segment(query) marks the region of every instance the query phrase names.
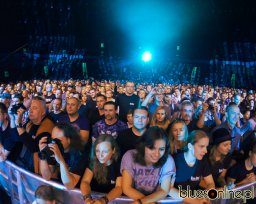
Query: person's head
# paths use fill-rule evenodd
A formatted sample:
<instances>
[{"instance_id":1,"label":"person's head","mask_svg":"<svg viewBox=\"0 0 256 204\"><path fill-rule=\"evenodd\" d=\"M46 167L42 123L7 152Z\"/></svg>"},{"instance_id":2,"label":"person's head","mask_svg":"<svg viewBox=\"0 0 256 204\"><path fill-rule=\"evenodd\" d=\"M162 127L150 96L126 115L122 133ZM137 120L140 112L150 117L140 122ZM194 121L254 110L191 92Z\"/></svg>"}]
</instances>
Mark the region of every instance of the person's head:
<instances>
[{"instance_id":1,"label":"person's head","mask_svg":"<svg viewBox=\"0 0 256 204\"><path fill-rule=\"evenodd\" d=\"M52 131L52 136L51 134L52 139L59 139L61 142L65 152L67 152L71 150L77 150L75 151L82 150L83 146L82 145L82 139L84 139L80 137L79 130L75 127L68 123L62 122L56 124Z\"/></svg>"},{"instance_id":2,"label":"person's head","mask_svg":"<svg viewBox=\"0 0 256 204\"><path fill-rule=\"evenodd\" d=\"M233 128L239 119L240 117L240 111L239 107L235 104L234 103L230 103L228 107L226 109L226 115L228 123L229 123Z\"/></svg>"},{"instance_id":3,"label":"person's head","mask_svg":"<svg viewBox=\"0 0 256 204\"><path fill-rule=\"evenodd\" d=\"M54 188L52 186L42 185L38 187L35 192L35 202L32 203L39 204L55 204L55 195Z\"/></svg>"},{"instance_id":4,"label":"person's head","mask_svg":"<svg viewBox=\"0 0 256 204\"><path fill-rule=\"evenodd\" d=\"M102 134L97 138L93 146L93 150L91 162L90 164L93 170L93 176L97 181L99 183L103 184L108 182L107 177L108 173L108 168L105 168L110 165L114 162L118 161L120 155L119 150L119 148L113 136L105 134Z\"/></svg>"},{"instance_id":5,"label":"person's head","mask_svg":"<svg viewBox=\"0 0 256 204\"><path fill-rule=\"evenodd\" d=\"M219 128L215 130L214 131L212 134L212 143L213 147L211 148L215 148L215 152L216 150L220 155L224 155L224 156L228 154L231 148L231 142L232 138L229 132L226 128Z\"/></svg>"},{"instance_id":6,"label":"person's head","mask_svg":"<svg viewBox=\"0 0 256 204\"><path fill-rule=\"evenodd\" d=\"M246 109L244 112L243 117L245 120L249 120L250 118L250 112L251 114L250 110Z\"/></svg>"},{"instance_id":7,"label":"person's head","mask_svg":"<svg viewBox=\"0 0 256 204\"><path fill-rule=\"evenodd\" d=\"M134 91L134 88L135 86L133 82L127 82L125 88L125 94L129 96L133 95Z\"/></svg>"},{"instance_id":8,"label":"person's head","mask_svg":"<svg viewBox=\"0 0 256 204\"><path fill-rule=\"evenodd\" d=\"M256 167L256 145L255 143L252 147L252 148L249 152L249 159L254 167Z\"/></svg>"},{"instance_id":9,"label":"person's head","mask_svg":"<svg viewBox=\"0 0 256 204\"><path fill-rule=\"evenodd\" d=\"M61 89L57 89L55 92L55 97L57 98L61 98L62 96L62 90Z\"/></svg>"},{"instance_id":10,"label":"person's head","mask_svg":"<svg viewBox=\"0 0 256 204\"><path fill-rule=\"evenodd\" d=\"M96 103L98 110L103 110L104 108L104 104L105 104L107 99L106 96L105 96L101 94L97 94L96 99Z\"/></svg>"},{"instance_id":11,"label":"person's head","mask_svg":"<svg viewBox=\"0 0 256 204\"><path fill-rule=\"evenodd\" d=\"M70 116L75 115L77 114L79 109L81 105L79 99L78 99L75 97L70 97L72 98L68 98L67 101L66 107L66 111Z\"/></svg>"},{"instance_id":12,"label":"person's head","mask_svg":"<svg viewBox=\"0 0 256 204\"><path fill-rule=\"evenodd\" d=\"M140 131L146 130L145 129L149 121L149 115L148 111L146 107L142 107L134 110L133 119L133 127Z\"/></svg>"},{"instance_id":13,"label":"person's head","mask_svg":"<svg viewBox=\"0 0 256 204\"><path fill-rule=\"evenodd\" d=\"M22 93L23 98L28 98L29 95L29 91L27 90L23 90Z\"/></svg>"},{"instance_id":14,"label":"person's head","mask_svg":"<svg viewBox=\"0 0 256 204\"><path fill-rule=\"evenodd\" d=\"M234 103L238 104L237 105L238 107L241 101L241 98L239 94L236 94L234 97Z\"/></svg>"},{"instance_id":15,"label":"person's head","mask_svg":"<svg viewBox=\"0 0 256 204\"><path fill-rule=\"evenodd\" d=\"M132 125L133 125L133 116L134 110L132 109L130 109L127 113L126 117L129 124Z\"/></svg>"},{"instance_id":16,"label":"person's head","mask_svg":"<svg viewBox=\"0 0 256 204\"><path fill-rule=\"evenodd\" d=\"M140 89L138 93L138 97L139 96L141 100L144 100L146 96L146 94L145 90L141 89Z\"/></svg>"},{"instance_id":17,"label":"person's head","mask_svg":"<svg viewBox=\"0 0 256 204\"><path fill-rule=\"evenodd\" d=\"M117 107L115 103L116 102L110 101L109 101L105 103L104 106L104 112L105 120L112 120L116 118L116 115Z\"/></svg>"},{"instance_id":18,"label":"person's head","mask_svg":"<svg viewBox=\"0 0 256 204\"><path fill-rule=\"evenodd\" d=\"M190 152L197 160L202 160L204 156L207 152L207 147L209 144L209 139L207 135L204 131L198 130L193 130L189 135L187 143L188 143L187 147L185 150Z\"/></svg>"},{"instance_id":19,"label":"person's head","mask_svg":"<svg viewBox=\"0 0 256 204\"><path fill-rule=\"evenodd\" d=\"M46 91L48 92L52 92L52 85L51 84L47 84L46 87Z\"/></svg>"},{"instance_id":20,"label":"person's head","mask_svg":"<svg viewBox=\"0 0 256 204\"><path fill-rule=\"evenodd\" d=\"M46 114L47 109L45 99L39 96L35 96L37 97L33 97L30 108L29 109L29 118L32 122L32 123L36 124L40 124L41 120L42 121Z\"/></svg>"},{"instance_id":21,"label":"person's head","mask_svg":"<svg viewBox=\"0 0 256 204\"><path fill-rule=\"evenodd\" d=\"M137 152L135 159L136 162L142 165L152 165L156 167L160 167L166 162L169 152L169 140L164 130L163 129L156 126L152 126L147 130L145 132L142 136L140 141L136 148Z\"/></svg>"},{"instance_id":22,"label":"person's head","mask_svg":"<svg viewBox=\"0 0 256 204\"><path fill-rule=\"evenodd\" d=\"M119 156L119 149L117 144L115 140L112 135L102 134L104 135L100 135L96 140L94 144L94 154L99 162L100 163L106 166L110 165L114 159L116 162Z\"/></svg>"},{"instance_id":23,"label":"person's head","mask_svg":"<svg viewBox=\"0 0 256 204\"><path fill-rule=\"evenodd\" d=\"M5 104L7 108L10 106L10 102L11 96L10 94L6 92L7 93L3 93L0 97L0 102Z\"/></svg>"},{"instance_id":24,"label":"person's head","mask_svg":"<svg viewBox=\"0 0 256 204\"><path fill-rule=\"evenodd\" d=\"M157 108L152 118L152 122L154 120L156 122L157 122L161 123L166 121L167 119L168 121L168 114L167 110L164 106L161 106L157 107Z\"/></svg>"},{"instance_id":25,"label":"person's head","mask_svg":"<svg viewBox=\"0 0 256 204\"><path fill-rule=\"evenodd\" d=\"M106 90L106 97L111 99L113 96L113 92L110 90Z\"/></svg>"},{"instance_id":26,"label":"person's head","mask_svg":"<svg viewBox=\"0 0 256 204\"><path fill-rule=\"evenodd\" d=\"M224 101L227 99L227 95L226 92L223 92L221 95L221 100Z\"/></svg>"},{"instance_id":27,"label":"person's head","mask_svg":"<svg viewBox=\"0 0 256 204\"><path fill-rule=\"evenodd\" d=\"M89 94L93 100L96 96L96 90L95 89L91 89L89 92Z\"/></svg>"},{"instance_id":28,"label":"person's head","mask_svg":"<svg viewBox=\"0 0 256 204\"><path fill-rule=\"evenodd\" d=\"M253 109L254 109L255 105L255 103L254 99L250 99L249 102L250 108Z\"/></svg>"},{"instance_id":29,"label":"person's head","mask_svg":"<svg viewBox=\"0 0 256 204\"><path fill-rule=\"evenodd\" d=\"M7 108L4 103L1 103L0 101L0 130L2 126L7 119L8 121L8 112Z\"/></svg>"},{"instance_id":30,"label":"person's head","mask_svg":"<svg viewBox=\"0 0 256 204\"><path fill-rule=\"evenodd\" d=\"M184 121L188 122L186 121L192 121L193 111L193 104L188 100L186 100L182 102L181 105L181 117Z\"/></svg>"},{"instance_id":31,"label":"person's head","mask_svg":"<svg viewBox=\"0 0 256 204\"><path fill-rule=\"evenodd\" d=\"M54 98L53 105L53 111L56 112L60 111L62 106L62 99L60 98L56 98L55 100Z\"/></svg>"},{"instance_id":32,"label":"person's head","mask_svg":"<svg viewBox=\"0 0 256 204\"><path fill-rule=\"evenodd\" d=\"M172 141L182 141L186 142L188 138L188 130L186 125L184 121L180 119L176 119L171 123L170 127L170 131L169 134L171 142Z\"/></svg>"},{"instance_id":33,"label":"person's head","mask_svg":"<svg viewBox=\"0 0 256 204\"><path fill-rule=\"evenodd\" d=\"M202 86L198 86L197 89L199 95L202 95L203 93L203 87Z\"/></svg>"}]
</instances>

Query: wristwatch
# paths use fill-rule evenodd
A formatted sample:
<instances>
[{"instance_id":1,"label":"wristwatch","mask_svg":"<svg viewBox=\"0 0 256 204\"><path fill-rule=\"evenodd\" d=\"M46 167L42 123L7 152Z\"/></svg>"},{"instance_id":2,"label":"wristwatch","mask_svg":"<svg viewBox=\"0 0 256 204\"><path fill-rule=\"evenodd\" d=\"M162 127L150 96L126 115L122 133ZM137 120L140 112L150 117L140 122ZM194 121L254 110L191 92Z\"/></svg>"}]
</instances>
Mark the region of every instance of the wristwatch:
<instances>
[{"instance_id":1,"label":"wristwatch","mask_svg":"<svg viewBox=\"0 0 256 204\"><path fill-rule=\"evenodd\" d=\"M91 194L86 194L88 195L83 195L84 202L86 199L91 199L92 198Z\"/></svg>"}]
</instances>

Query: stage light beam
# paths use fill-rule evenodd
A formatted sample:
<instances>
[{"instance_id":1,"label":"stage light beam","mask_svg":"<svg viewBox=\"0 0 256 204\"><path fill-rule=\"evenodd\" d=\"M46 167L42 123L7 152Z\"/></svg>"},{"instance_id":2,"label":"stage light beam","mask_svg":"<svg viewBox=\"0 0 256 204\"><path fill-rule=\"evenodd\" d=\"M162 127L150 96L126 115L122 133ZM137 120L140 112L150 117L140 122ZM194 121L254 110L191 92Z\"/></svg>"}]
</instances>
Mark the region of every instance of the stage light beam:
<instances>
[{"instance_id":1,"label":"stage light beam","mask_svg":"<svg viewBox=\"0 0 256 204\"><path fill-rule=\"evenodd\" d=\"M142 56L142 60L145 62L149 62L152 58L152 57L151 53L147 51L148 52L144 52Z\"/></svg>"}]
</instances>

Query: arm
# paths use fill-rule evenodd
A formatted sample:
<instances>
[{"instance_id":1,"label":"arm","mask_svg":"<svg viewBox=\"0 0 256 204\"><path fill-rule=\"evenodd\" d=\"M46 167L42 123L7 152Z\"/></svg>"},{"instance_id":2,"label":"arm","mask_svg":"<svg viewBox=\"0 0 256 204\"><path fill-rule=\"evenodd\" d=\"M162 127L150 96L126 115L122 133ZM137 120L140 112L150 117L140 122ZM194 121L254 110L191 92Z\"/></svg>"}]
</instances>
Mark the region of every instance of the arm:
<instances>
[{"instance_id":1,"label":"arm","mask_svg":"<svg viewBox=\"0 0 256 204\"><path fill-rule=\"evenodd\" d=\"M90 195L91 191L91 189L90 184L93 177L93 172L88 168L87 167L82 178L80 186L80 189L83 196L87 196ZM93 200L90 198L85 199L86 203L91 203Z\"/></svg>"},{"instance_id":2,"label":"arm","mask_svg":"<svg viewBox=\"0 0 256 204\"><path fill-rule=\"evenodd\" d=\"M107 197L109 201L114 200L116 198L117 198L122 195L122 177L120 176L121 177L117 177L116 182L115 188L114 188L105 196Z\"/></svg>"},{"instance_id":3,"label":"arm","mask_svg":"<svg viewBox=\"0 0 256 204\"><path fill-rule=\"evenodd\" d=\"M10 151L8 151L3 147L1 143L0 144L0 162L1 162L5 161L10 153Z\"/></svg>"},{"instance_id":4,"label":"arm","mask_svg":"<svg viewBox=\"0 0 256 204\"><path fill-rule=\"evenodd\" d=\"M62 183L64 184L66 188L71 189L73 189L76 185L78 182L80 178L80 176L76 174L74 174L70 172L69 171L67 164L66 164L64 159L57 145L58 144L49 144L50 149L54 152L54 155L57 162L59 163L60 167L60 171Z\"/></svg>"},{"instance_id":5,"label":"arm","mask_svg":"<svg viewBox=\"0 0 256 204\"><path fill-rule=\"evenodd\" d=\"M205 182L206 186L205 185L205 189L210 189L215 188L215 184L212 176L211 174L203 178Z\"/></svg>"},{"instance_id":6,"label":"arm","mask_svg":"<svg viewBox=\"0 0 256 204\"><path fill-rule=\"evenodd\" d=\"M197 125L198 128L203 128L204 126L204 121L206 112L208 109L208 104L206 103L204 103L202 107L202 113L200 115L196 125Z\"/></svg>"},{"instance_id":7,"label":"arm","mask_svg":"<svg viewBox=\"0 0 256 204\"><path fill-rule=\"evenodd\" d=\"M142 103L141 106L147 106L151 97L155 94L155 89L153 88L148 94Z\"/></svg>"},{"instance_id":8,"label":"arm","mask_svg":"<svg viewBox=\"0 0 256 204\"><path fill-rule=\"evenodd\" d=\"M122 173L122 189L124 194L128 196L128 197L133 199L136 200L143 198L144 196L143 194L134 188L132 186L133 179L131 175L129 174L127 170L123 170Z\"/></svg>"},{"instance_id":9,"label":"arm","mask_svg":"<svg viewBox=\"0 0 256 204\"><path fill-rule=\"evenodd\" d=\"M221 187L222 185L222 187L226 185L227 185L225 178L226 177L227 169L224 169L220 175L219 176L217 180Z\"/></svg>"},{"instance_id":10,"label":"arm","mask_svg":"<svg viewBox=\"0 0 256 204\"><path fill-rule=\"evenodd\" d=\"M140 199L142 203L153 203L162 199L166 197L169 192L171 185L171 176L170 176L163 180L163 181L158 189L158 190L151 194L142 198L143 199Z\"/></svg>"},{"instance_id":11,"label":"arm","mask_svg":"<svg viewBox=\"0 0 256 204\"><path fill-rule=\"evenodd\" d=\"M82 140L86 142L87 144L89 137L89 131L87 130L80 130L80 133Z\"/></svg>"}]
</instances>

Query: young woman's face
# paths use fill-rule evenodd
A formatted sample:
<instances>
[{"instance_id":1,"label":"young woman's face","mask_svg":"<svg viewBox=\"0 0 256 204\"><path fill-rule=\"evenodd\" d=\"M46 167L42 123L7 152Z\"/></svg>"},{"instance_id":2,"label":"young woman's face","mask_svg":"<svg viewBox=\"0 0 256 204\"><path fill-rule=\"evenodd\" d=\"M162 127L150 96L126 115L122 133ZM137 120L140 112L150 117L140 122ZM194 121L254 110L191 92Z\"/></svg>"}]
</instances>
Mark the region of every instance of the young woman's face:
<instances>
[{"instance_id":1,"label":"young woman's face","mask_svg":"<svg viewBox=\"0 0 256 204\"><path fill-rule=\"evenodd\" d=\"M151 149L147 147L145 147L145 156L144 158L147 165L152 165L158 162L164 154L166 150L166 143L163 139L159 139L155 141L154 145L155 146Z\"/></svg>"},{"instance_id":2,"label":"young woman's face","mask_svg":"<svg viewBox=\"0 0 256 204\"><path fill-rule=\"evenodd\" d=\"M229 152L231 148L231 141L225 141L221 143L217 146L217 151L218 151L223 155L227 155Z\"/></svg>"},{"instance_id":3,"label":"young woman's face","mask_svg":"<svg viewBox=\"0 0 256 204\"><path fill-rule=\"evenodd\" d=\"M204 156L207 152L207 147L209 143L209 138L205 137L200 139L194 144L194 156L197 158L195 159L202 160Z\"/></svg>"},{"instance_id":4,"label":"young woman's face","mask_svg":"<svg viewBox=\"0 0 256 204\"><path fill-rule=\"evenodd\" d=\"M178 123L173 124L172 129L171 127L172 134L175 140L178 141L184 141L185 137L185 124L183 123L178 122Z\"/></svg>"},{"instance_id":5,"label":"young woman's face","mask_svg":"<svg viewBox=\"0 0 256 204\"><path fill-rule=\"evenodd\" d=\"M166 114L165 110L163 109L161 109L157 111L156 114L156 118L158 122L163 122L165 120Z\"/></svg>"},{"instance_id":6,"label":"young woman's face","mask_svg":"<svg viewBox=\"0 0 256 204\"><path fill-rule=\"evenodd\" d=\"M111 162L112 155L116 152L114 151L116 150L112 149L111 144L110 142L102 142L98 144L97 144L95 149L95 153L97 158L101 164L109 165Z\"/></svg>"}]
</instances>

